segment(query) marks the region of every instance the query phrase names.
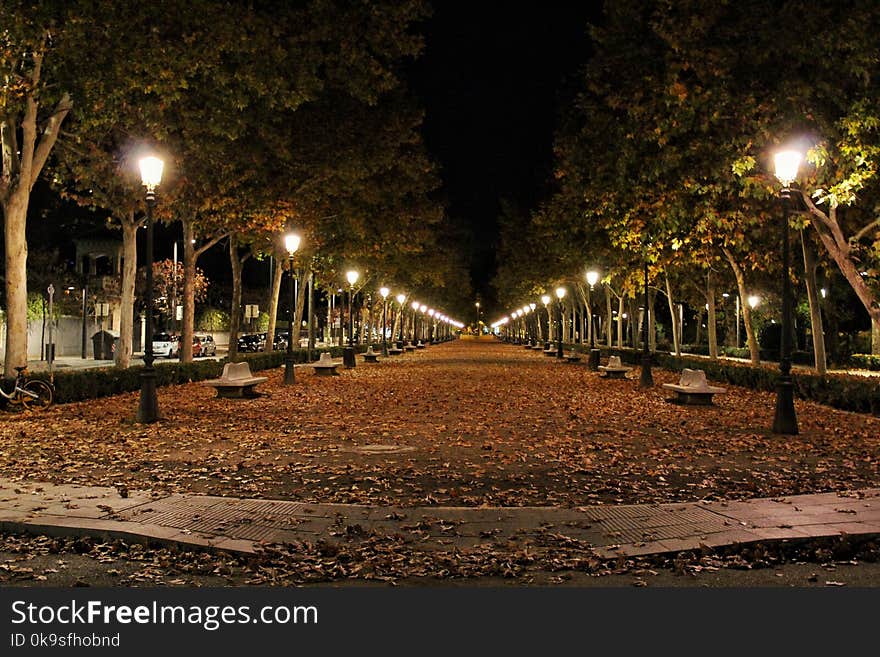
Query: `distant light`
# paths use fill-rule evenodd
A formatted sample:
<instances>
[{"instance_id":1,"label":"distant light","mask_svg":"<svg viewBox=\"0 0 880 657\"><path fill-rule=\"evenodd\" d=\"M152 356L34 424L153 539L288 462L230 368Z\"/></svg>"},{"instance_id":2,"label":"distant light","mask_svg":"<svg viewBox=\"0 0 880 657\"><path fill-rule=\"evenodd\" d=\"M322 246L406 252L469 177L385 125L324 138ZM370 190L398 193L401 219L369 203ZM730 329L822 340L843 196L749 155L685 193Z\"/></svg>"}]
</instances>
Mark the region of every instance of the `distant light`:
<instances>
[{"instance_id":1,"label":"distant light","mask_svg":"<svg viewBox=\"0 0 880 657\"><path fill-rule=\"evenodd\" d=\"M531 303L530 302L529 307L533 312L535 310L536 306L536 304L535 303Z\"/></svg>"},{"instance_id":2,"label":"distant light","mask_svg":"<svg viewBox=\"0 0 880 657\"><path fill-rule=\"evenodd\" d=\"M413 301L411 304L412 309L414 310L418 310L420 305L420 303L416 301Z\"/></svg>"},{"instance_id":3,"label":"distant light","mask_svg":"<svg viewBox=\"0 0 880 657\"><path fill-rule=\"evenodd\" d=\"M820 289L820 293L822 298L826 298L827 294L827 291L824 287Z\"/></svg>"},{"instance_id":4,"label":"distant light","mask_svg":"<svg viewBox=\"0 0 880 657\"><path fill-rule=\"evenodd\" d=\"M752 295L747 298L747 302L751 309L755 308L759 305L761 300L759 296Z\"/></svg>"},{"instance_id":5,"label":"distant light","mask_svg":"<svg viewBox=\"0 0 880 657\"><path fill-rule=\"evenodd\" d=\"M727 293L723 293L722 296L724 298L729 298L730 295Z\"/></svg>"},{"instance_id":6,"label":"distant light","mask_svg":"<svg viewBox=\"0 0 880 657\"><path fill-rule=\"evenodd\" d=\"M427 306L423 304L419 307L420 312L425 313L427 310Z\"/></svg>"},{"instance_id":7,"label":"distant light","mask_svg":"<svg viewBox=\"0 0 880 657\"><path fill-rule=\"evenodd\" d=\"M381 287L379 290L380 295L382 296L383 300L386 299L390 292L389 288L385 287Z\"/></svg>"},{"instance_id":8,"label":"distant light","mask_svg":"<svg viewBox=\"0 0 880 657\"><path fill-rule=\"evenodd\" d=\"M542 295L541 300L544 305L547 306L551 300L551 297L548 295Z\"/></svg>"},{"instance_id":9,"label":"distant light","mask_svg":"<svg viewBox=\"0 0 880 657\"><path fill-rule=\"evenodd\" d=\"M349 284L352 286L356 283L359 277L359 273L355 270L351 270L346 273L346 278Z\"/></svg>"},{"instance_id":10,"label":"distant light","mask_svg":"<svg viewBox=\"0 0 880 657\"><path fill-rule=\"evenodd\" d=\"M403 293L397 295L396 299L401 306L405 301L406 297Z\"/></svg>"},{"instance_id":11,"label":"distant light","mask_svg":"<svg viewBox=\"0 0 880 657\"><path fill-rule=\"evenodd\" d=\"M560 301L565 297L566 293L566 289L563 287L560 287L556 288L555 293L557 297Z\"/></svg>"},{"instance_id":12,"label":"distant light","mask_svg":"<svg viewBox=\"0 0 880 657\"><path fill-rule=\"evenodd\" d=\"M599 272L594 270L587 271L586 277L587 281L591 288L598 282L599 278Z\"/></svg>"}]
</instances>

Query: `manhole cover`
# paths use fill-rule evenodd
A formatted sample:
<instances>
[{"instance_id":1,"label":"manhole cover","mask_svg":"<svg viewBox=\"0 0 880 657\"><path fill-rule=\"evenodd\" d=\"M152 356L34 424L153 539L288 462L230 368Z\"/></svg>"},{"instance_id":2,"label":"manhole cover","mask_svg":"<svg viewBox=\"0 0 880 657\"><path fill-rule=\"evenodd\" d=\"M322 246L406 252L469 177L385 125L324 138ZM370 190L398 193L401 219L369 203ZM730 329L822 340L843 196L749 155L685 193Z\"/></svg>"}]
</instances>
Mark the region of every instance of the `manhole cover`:
<instances>
[{"instance_id":1,"label":"manhole cover","mask_svg":"<svg viewBox=\"0 0 880 657\"><path fill-rule=\"evenodd\" d=\"M410 452L415 450L414 447L402 445L384 444L370 444L366 445L354 447L349 451L362 454L392 454Z\"/></svg>"}]
</instances>

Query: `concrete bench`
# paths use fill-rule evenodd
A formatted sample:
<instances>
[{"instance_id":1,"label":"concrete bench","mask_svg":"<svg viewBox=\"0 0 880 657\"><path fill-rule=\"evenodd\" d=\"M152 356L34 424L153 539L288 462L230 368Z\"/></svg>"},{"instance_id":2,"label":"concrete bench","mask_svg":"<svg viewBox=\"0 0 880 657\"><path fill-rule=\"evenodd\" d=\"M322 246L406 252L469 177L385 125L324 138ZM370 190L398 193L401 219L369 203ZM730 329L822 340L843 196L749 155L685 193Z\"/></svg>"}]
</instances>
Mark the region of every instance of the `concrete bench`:
<instances>
[{"instance_id":1,"label":"concrete bench","mask_svg":"<svg viewBox=\"0 0 880 657\"><path fill-rule=\"evenodd\" d=\"M533 350L539 351L543 351L544 350L544 346L536 343L530 347Z\"/></svg>"},{"instance_id":2,"label":"concrete bench","mask_svg":"<svg viewBox=\"0 0 880 657\"><path fill-rule=\"evenodd\" d=\"M405 345L404 346L404 350L407 352L415 351L417 347L410 342Z\"/></svg>"},{"instance_id":3,"label":"concrete bench","mask_svg":"<svg viewBox=\"0 0 880 657\"><path fill-rule=\"evenodd\" d=\"M543 353L544 353L545 356L551 357L555 357L557 353L557 349L555 348L552 348L548 349L544 349Z\"/></svg>"},{"instance_id":4,"label":"concrete bench","mask_svg":"<svg viewBox=\"0 0 880 657\"><path fill-rule=\"evenodd\" d=\"M727 389L708 385L704 370L693 370L685 368L682 372L679 384L663 384L663 388L675 392L674 401L685 404L704 405L711 405L713 395L725 393Z\"/></svg>"},{"instance_id":5,"label":"concrete bench","mask_svg":"<svg viewBox=\"0 0 880 657\"><path fill-rule=\"evenodd\" d=\"M365 362L369 362L373 363L377 362L379 354L373 351L371 344L363 355Z\"/></svg>"},{"instance_id":6,"label":"concrete bench","mask_svg":"<svg viewBox=\"0 0 880 657\"><path fill-rule=\"evenodd\" d=\"M581 355L572 349L566 357L565 357L567 362L571 363L575 363L581 361Z\"/></svg>"},{"instance_id":7,"label":"concrete bench","mask_svg":"<svg viewBox=\"0 0 880 657\"><path fill-rule=\"evenodd\" d=\"M329 352L322 352L318 361L312 364L316 375L323 376L329 376L338 375L336 369L339 365L333 361Z\"/></svg>"},{"instance_id":8,"label":"concrete bench","mask_svg":"<svg viewBox=\"0 0 880 657\"><path fill-rule=\"evenodd\" d=\"M420 339L419 341L416 345L416 349L425 349L426 347L426 346Z\"/></svg>"},{"instance_id":9,"label":"concrete bench","mask_svg":"<svg viewBox=\"0 0 880 657\"><path fill-rule=\"evenodd\" d=\"M216 379L203 381L202 385L214 387L217 391L217 397L234 398L252 398L257 396L255 386L268 380L268 377L259 377L253 376L247 362L225 363L221 376Z\"/></svg>"},{"instance_id":10,"label":"concrete bench","mask_svg":"<svg viewBox=\"0 0 880 657\"><path fill-rule=\"evenodd\" d=\"M404 353L404 350L395 346L393 346L387 350L390 356L395 356Z\"/></svg>"},{"instance_id":11,"label":"concrete bench","mask_svg":"<svg viewBox=\"0 0 880 657\"><path fill-rule=\"evenodd\" d=\"M607 365L603 366L601 365L597 368L601 372L600 377L604 374L604 378L625 378L627 373L634 368L623 366L619 356L610 356Z\"/></svg>"}]
</instances>

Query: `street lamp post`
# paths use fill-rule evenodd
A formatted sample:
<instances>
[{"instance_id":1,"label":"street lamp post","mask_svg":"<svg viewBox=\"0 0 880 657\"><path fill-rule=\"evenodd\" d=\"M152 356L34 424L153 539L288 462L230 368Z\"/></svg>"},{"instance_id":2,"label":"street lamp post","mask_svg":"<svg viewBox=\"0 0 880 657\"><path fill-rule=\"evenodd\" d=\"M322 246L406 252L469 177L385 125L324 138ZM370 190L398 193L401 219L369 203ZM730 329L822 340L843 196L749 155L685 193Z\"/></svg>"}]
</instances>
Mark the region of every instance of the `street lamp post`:
<instances>
[{"instance_id":1,"label":"street lamp post","mask_svg":"<svg viewBox=\"0 0 880 657\"><path fill-rule=\"evenodd\" d=\"M298 249L301 240L300 236L294 233L287 233L284 238L284 242L285 248L288 254L289 273L289 305L288 338L285 359L285 372L283 384L287 385L291 385L295 383L295 367L293 346L295 338L294 331L295 309L296 303L294 273L294 254ZM297 339L299 332L297 326Z\"/></svg>"},{"instance_id":2,"label":"street lamp post","mask_svg":"<svg viewBox=\"0 0 880 657\"><path fill-rule=\"evenodd\" d=\"M478 300L475 304L477 317L476 327L478 335L478 338L481 334L480 323L481 312L480 311L480 303Z\"/></svg>"},{"instance_id":3,"label":"street lamp post","mask_svg":"<svg viewBox=\"0 0 880 657\"><path fill-rule=\"evenodd\" d=\"M397 349L403 349L404 345L404 320L405 322L404 304L406 299L406 295L401 293L397 295L396 299L399 305L398 316L399 327Z\"/></svg>"},{"instance_id":4,"label":"street lamp post","mask_svg":"<svg viewBox=\"0 0 880 657\"><path fill-rule=\"evenodd\" d=\"M791 185L796 178L802 155L798 151L788 150L775 154L775 173L782 185L780 196L783 210L782 215L783 267L782 294L782 318L780 352L780 375L776 385L777 395L775 413L772 429L773 433L798 435L798 424L793 399L793 384L791 372L792 296L790 274L789 209L791 199Z\"/></svg>"},{"instance_id":5,"label":"street lamp post","mask_svg":"<svg viewBox=\"0 0 880 657\"><path fill-rule=\"evenodd\" d=\"M562 301L566 294L566 289L562 287L558 287L555 291L557 298L557 352L556 357L560 359L564 358L563 345L562 314Z\"/></svg>"},{"instance_id":6,"label":"street lamp post","mask_svg":"<svg viewBox=\"0 0 880 657\"><path fill-rule=\"evenodd\" d=\"M643 347L642 362L640 378L640 387L645 388L654 386L652 373L651 356L649 348L649 320L650 316L649 305L648 276L648 262L646 253L644 264L644 303L643 326Z\"/></svg>"},{"instance_id":7,"label":"street lamp post","mask_svg":"<svg viewBox=\"0 0 880 657\"><path fill-rule=\"evenodd\" d=\"M542 295L541 300L545 308L547 316L547 335L545 336L544 347L545 351L549 351L551 347L552 333L552 322L549 309L549 304L552 298L548 295Z\"/></svg>"},{"instance_id":8,"label":"street lamp post","mask_svg":"<svg viewBox=\"0 0 880 657\"><path fill-rule=\"evenodd\" d=\"M353 288L359 277L359 272L351 270L346 273L346 278L349 284L349 328L348 343L343 352L343 364L345 368L354 368L356 364L353 331L354 331L353 312L353 299L354 293Z\"/></svg>"},{"instance_id":9,"label":"street lamp post","mask_svg":"<svg viewBox=\"0 0 880 657\"><path fill-rule=\"evenodd\" d=\"M588 306L590 326L589 325L590 341L590 345L589 368L594 371L598 371L600 360L601 351L595 347L595 329L593 319L593 312L591 296L595 285L598 281L600 276L598 271L594 270L589 270L585 276L590 287L590 293Z\"/></svg>"},{"instance_id":10,"label":"street lamp post","mask_svg":"<svg viewBox=\"0 0 880 657\"><path fill-rule=\"evenodd\" d=\"M146 293L145 297L146 319L144 354L144 367L140 375L141 390L137 418L138 423L151 423L159 420L159 413L156 386L156 374L153 366L154 356L152 347L153 333L152 308L153 304L153 208L156 202L156 190L161 180L164 162L153 155L139 160L142 182L146 190L145 200L146 204Z\"/></svg>"},{"instance_id":11,"label":"street lamp post","mask_svg":"<svg viewBox=\"0 0 880 657\"><path fill-rule=\"evenodd\" d=\"M382 334L382 353L383 357L388 357L387 338L387 298L390 292L390 290L386 287L382 287L379 291L383 301L383 311Z\"/></svg>"}]
</instances>

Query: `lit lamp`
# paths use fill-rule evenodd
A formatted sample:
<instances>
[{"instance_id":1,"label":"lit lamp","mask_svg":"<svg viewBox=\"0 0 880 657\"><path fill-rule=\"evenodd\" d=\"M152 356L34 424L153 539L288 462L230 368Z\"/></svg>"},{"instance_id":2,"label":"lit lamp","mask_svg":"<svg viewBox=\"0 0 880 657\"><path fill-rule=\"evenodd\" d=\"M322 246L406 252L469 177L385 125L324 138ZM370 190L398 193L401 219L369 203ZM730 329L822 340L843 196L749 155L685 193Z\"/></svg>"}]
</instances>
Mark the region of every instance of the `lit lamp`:
<instances>
[{"instance_id":1,"label":"lit lamp","mask_svg":"<svg viewBox=\"0 0 880 657\"><path fill-rule=\"evenodd\" d=\"M564 356L563 349L562 311L563 298L566 296L566 289L563 287L557 287L555 293L558 301L557 304L557 352L556 357L561 360Z\"/></svg>"},{"instance_id":2,"label":"lit lamp","mask_svg":"<svg viewBox=\"0 0 880 657\"><path fill-rule=\"evenodd\" d=\"M594 371L598 371L601 352L595 346L595 326L593 320L593 314L591 302L591 294L588 297L588 303L590 315L589 319L590 323L589 329L590 335L590 347L589 368ZM590 293L594 290L594 286L598 281L600 277L599 271L591 270L586 273L586 278L590 288Z\"/></svg>"},{"instance_id":3,"label":"lit lamp","mask_svg":"<svg viewBox=\"0 0 880 657\"><path fill-rule=\"evenodd\" d=\"M164 164L162 160L154 156L150 156L140 159L139 164L142 182L146 190L145 200L146 204L146 312L144 356L144 367L140 375L141 388L137 419L138 423L151 423L157 421L159 417L158 402L156 388L156 373L153 367L154 357L152 346L153 333L153 208L156 202L156 190L161 181Z\"/></svg>"},{"instance_id":4,"label":"lit lamp","mask_svg":"<svg viewBox=\"0 0 880 657\"><path fill-rule=\"evenodd\" d=\"M379 293L383 300L383 315L382 338L382 355L386 357L388 356L387 340L387 298L391 291L386 287L380 287Z\"/></svg>"},{"instance_id":5,"label":"lit lamp","mask_svg":"<svg viewBox=\"0 0 880 657\"><path fill-rule=\"evenodd\" d=\"M801 153L793 150L777 152L774 158L775 166L775 175L782 185L780 196L783 209L782 218L783 246L782 315L780 350L780 375L776 385L777 395L775 414L772 431L781 434L799 434L793 399L793 385L791 374L792 297L790 277L789 210L791 196L791 185L796 178L802 158Z\"/></svg>"},{"instance_id":6,"label":"lit lamp","mask_svg":"<svg viewBox=\"0 0 880 657\"><path fill-rule=\"evenodd\" d=\"M284 236L284 245L288 255L289 263L289 309L288 336L287 347L285 357L285 372L283 384L287 385L291 385L295 383L295 368L293 347L295 336L294 329L295 311L296 303L294 269L294 255L300 245L301 239L299 235L291 232ZM296 336L298 339L299 333L297 329Z\"/></svg>"},{"instance_id":7,"label":"lit lamp","mask_svg":"<svg viewBox=\"0 0 880 657\"><path fill-rule=\"evenodd\" d=\"M343 364L345 368L354 368L356 365L353 333L354 329L353 316L353 288L359 277L359 273L355 270L351 270L346 273L346 279L349 284L349 329L348 344L343 351Z\"/></svg>"},{"instance_id":8,"label":"lit lamp","mask_svg":"<svg viewBox=\"0 0 880 657\"><path fill-rule=\"evenodd\" d=\"M480 303L478 300L475 304L477 317L477 330L478 338L481 334L480 325L481 312L480 311Z\"/></svg>"}]
</instances>

